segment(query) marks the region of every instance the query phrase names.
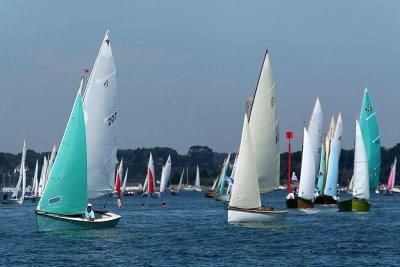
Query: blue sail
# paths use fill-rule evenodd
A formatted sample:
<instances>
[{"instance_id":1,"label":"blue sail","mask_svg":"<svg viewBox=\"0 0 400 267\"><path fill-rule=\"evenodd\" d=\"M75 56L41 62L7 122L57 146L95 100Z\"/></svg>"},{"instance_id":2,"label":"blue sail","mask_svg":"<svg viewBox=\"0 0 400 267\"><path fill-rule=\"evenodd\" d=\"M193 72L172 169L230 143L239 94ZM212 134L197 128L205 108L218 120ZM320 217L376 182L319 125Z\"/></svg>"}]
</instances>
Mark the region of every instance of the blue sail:
<instances>
[{"instance_id":1,"label":"blue sail","mask_svg":"<svg viewBox=\"0 0 400 267\"><path fill-rule=\"evenodd\" d=\"M324 175L326 170L325 169L325 152L324 145L322 145L321 149L321 153L320 166L318 176L318 181L317 185L319 190L319 195L322 195L323 193Z\"/></svg>"},{"instance_id":2,"label":"blue sail","mask_svg":"<svg viewBox=\"0 0 400 267\"><path fill-rule=\"evenodd\" d=\"M336 196L337 192L337 188L339 171L339 161L340 153L338 153L337 149L336 140L332 138L331 145L331 149L329 159L329 163L327 172L327 176L325 188L324 193L325 195L333 197Z\"/></svg>"}]
</instances>

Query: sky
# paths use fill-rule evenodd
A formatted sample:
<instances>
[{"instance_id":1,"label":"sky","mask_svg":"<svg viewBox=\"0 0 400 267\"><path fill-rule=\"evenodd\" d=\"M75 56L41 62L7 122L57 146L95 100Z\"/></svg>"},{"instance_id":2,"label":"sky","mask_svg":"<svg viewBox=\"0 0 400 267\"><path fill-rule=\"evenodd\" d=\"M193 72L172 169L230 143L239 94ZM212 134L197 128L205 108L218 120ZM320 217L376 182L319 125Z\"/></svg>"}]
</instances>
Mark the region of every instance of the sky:
<instances>
[{"instance_id":1,"label":"sky","mask_svg":"<svg viewBox=\"0 0 400 267\"><path fill-rule=\"evenodd\" d=\"M178 0L64 1L12 1L0 0L0 121L0 152L21 152L24 138L28 148L41 152L50 151L53 145L60 142L70 113L83 70L92 68L106 30L109 30L118 76L119 104L119 118L118 142L121 149L144 147L167 146L185 154L191 145L206 145L218 152L235 151L239 145L243 119L244 103L254 93L265 51L269 50L276 86L280 121L281 151L287 151L286 131L294 131L293 150L300 150L303 124L309 120L316 97L320 97L324 118L324 129L327 129L330 115L342 112L344 125L343 148L353 148L355 118L359 112L366 83L374 106L381 134L381 145L391 147L400 141L400 129L398 105L400 97L400 1L321 1L317 0L293 1Z\"/></svg>"}]
</instances>

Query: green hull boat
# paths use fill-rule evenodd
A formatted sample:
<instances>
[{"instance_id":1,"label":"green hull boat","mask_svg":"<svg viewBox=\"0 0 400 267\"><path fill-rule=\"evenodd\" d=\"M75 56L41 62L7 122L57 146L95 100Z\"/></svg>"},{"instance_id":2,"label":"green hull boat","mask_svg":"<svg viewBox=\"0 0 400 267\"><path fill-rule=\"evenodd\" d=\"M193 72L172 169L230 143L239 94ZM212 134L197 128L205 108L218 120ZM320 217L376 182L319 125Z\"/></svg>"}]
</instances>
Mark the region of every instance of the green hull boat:
<instances>
[{"instance_id":1,"label":"green hull boat","mask_svg":"<svg viewBox=\"0 0 400 267\"><path fill-rule=\"evenodd\" d=\"M39 231L49 231L72 230L85 230L107 228L111 228L115 227L120 220L121 216L108 212L100 212L102 213L95 212L96 218L93 222L85 219L80 216L69 216L61 215L39 211L35 211L36 215L36 220Z\"/></svg>"},{"instance_id":2,"label":"green hull boat","mask_svg":"<svg viewBox=\"0 0 400 267\"><path fill-rule=\"evenodd\" d=\"M369 201L363 201L358 199L352 198L352 199L344 201L342 201L338 203L339 211L344 212L366 212L370 210L371 204Z\"/></svg>"}]
</instances>

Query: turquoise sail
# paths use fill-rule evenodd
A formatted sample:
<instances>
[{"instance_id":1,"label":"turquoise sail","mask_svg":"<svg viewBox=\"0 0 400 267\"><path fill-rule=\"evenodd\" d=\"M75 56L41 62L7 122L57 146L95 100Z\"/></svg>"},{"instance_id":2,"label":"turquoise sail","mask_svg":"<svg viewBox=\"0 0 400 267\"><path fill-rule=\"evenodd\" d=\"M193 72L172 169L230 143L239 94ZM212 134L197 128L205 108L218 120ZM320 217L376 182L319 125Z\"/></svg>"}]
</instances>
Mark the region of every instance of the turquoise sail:
<instances>
[{"instance_id":1,"label":"turquoise sail","mask_svg":"<svg viewBox=\"0 0 400 267\"><path fill-rule=\"evenodd\" d=\"M318 181L317 186L319 190L319 195L322 195L323 193L324 175L326 170L325 169L325 164L326 166L325 159L325 152L324 145L322 145L321 149L321 153L320 166L318 176Z\"/></svg>"},{"instance_id":2,"label":"turquoise sail","mask_svg":"<svg viewBox=\"0 0 400 267\"><path fill-rule=\"evenodd\" d=\"M369 185L371 190L378 188L380 170L381 158L380 135L378 126L376 118L375 110L373 106L370 98L367 89L365 89L362 107L360 115L360 126L362 135L364 142L367 155L368 162L369 178Z\"/></svg>"},{"instance_id":3,"label":"turquoise sail","mask_svg":"<svg viewBox=\"0 0 400 267\"><path fill-rule=\"evenodd\" d=\"M222 168L224 168L223 170L223 174L219 191L220 194L224 194L224 190L226 181L227 171L227 164Z\"/></svg>"},{"instance_id":4,"label":"turquoise sail","mask_svg":"<svg viewBox=\"0 0 400 267\"><path fill-rule=\"evenodd\" d=\"M324 194L332 197L336 196L337 192L337 188L339 169L339 160L340 154L338 153L335 138L331 140L331 148L327 173L326 186L325 184Z\"/></svg>"},{"instance_id":5,"label":"turquoise sail","mask_svg":"<svg viewBox=\"0 0 400 267\"><path fill-rule=\"evenodd\" d=\"M85 211L87 198L87 159L86 136L81 94L78 92L75 101L57 156L49 176L47 185L39 203L37 209L41 211L65 215L81 214Z\"/></svg>"}]
</instances>

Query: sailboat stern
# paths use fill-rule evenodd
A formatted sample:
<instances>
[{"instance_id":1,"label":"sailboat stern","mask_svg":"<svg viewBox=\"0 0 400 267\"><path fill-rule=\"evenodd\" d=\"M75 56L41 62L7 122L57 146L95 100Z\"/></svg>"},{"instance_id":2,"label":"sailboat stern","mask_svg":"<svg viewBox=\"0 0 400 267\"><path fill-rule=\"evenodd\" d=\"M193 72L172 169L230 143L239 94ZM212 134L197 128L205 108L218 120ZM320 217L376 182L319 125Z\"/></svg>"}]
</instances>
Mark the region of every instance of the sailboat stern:
<instances>
[{"instance_id":1,"label":"sailboat stern","mask_svg":"<svg viewBox=\"0 0 400 267\"><path fill-rule=\"evenodd\" d=\"M96 218L94 221L89 221L79 215L73 216L62 215L35 210L36 220L39 231L51 231L74 230L86 230L106 228L112 228L116 226L120 220L121 216L114 214L110 212L95 212Z\"/></svg>"},{"instance_id":2,"label":"sailboat stern","mask_svg":"<svg viewBox=\"0 0 400 267\"><path fill-rule=\"evenodd\" d=\"M288 199L286 200L287 208L298 209L307 209L314 208L314 202L311 200L305 199L299 197Z\"/></svg>"},{"instance_id":3,"label":"sailboat stern","mask_svg":"<svg viewBox=\"0 0 400 267\"><path fill-rule=\"evenodd\" d=\"M280 210L266 209L262 208L256 209L243 209L231 207L228 207L228 223L242 223L251 222L274 223L278 223L283 221L287 215L288 211Z\"/></svg>"}]
</instances>

